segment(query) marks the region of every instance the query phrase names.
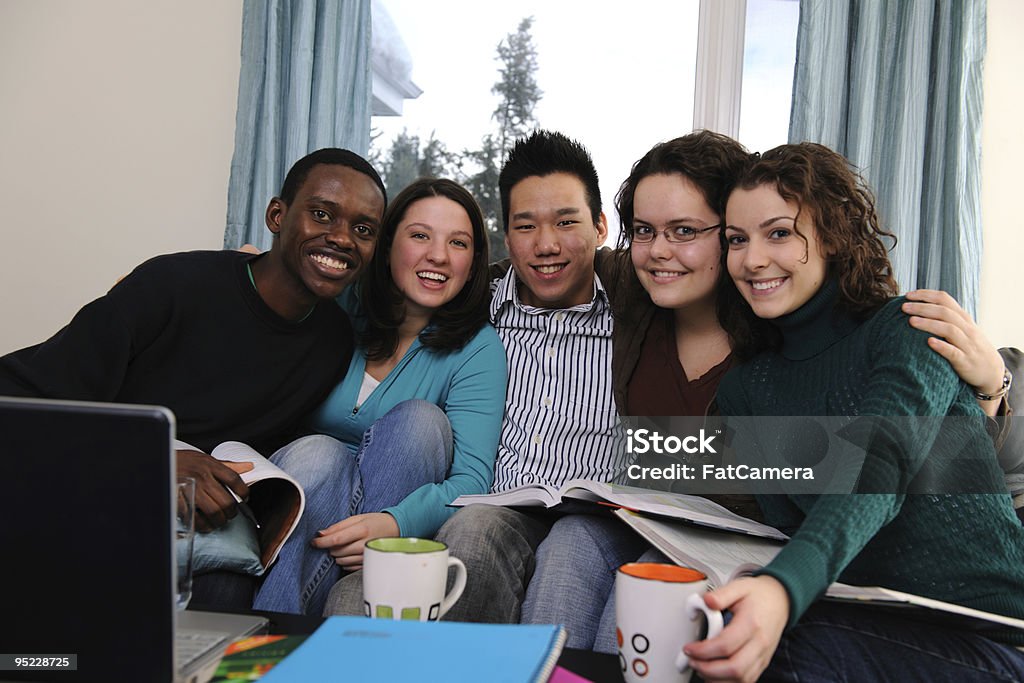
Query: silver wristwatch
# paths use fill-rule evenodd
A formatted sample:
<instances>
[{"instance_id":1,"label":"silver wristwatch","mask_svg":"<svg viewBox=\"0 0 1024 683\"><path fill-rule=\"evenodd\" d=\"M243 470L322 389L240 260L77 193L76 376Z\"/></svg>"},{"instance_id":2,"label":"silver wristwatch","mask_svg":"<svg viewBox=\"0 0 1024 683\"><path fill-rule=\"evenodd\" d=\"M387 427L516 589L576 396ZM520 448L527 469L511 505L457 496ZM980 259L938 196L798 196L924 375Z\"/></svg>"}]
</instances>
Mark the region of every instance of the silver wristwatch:
<instances>
[{"instance_id":1,"label":"silver wristwatch","mask_svg":"<svg viewBox=\"0 0 1024 683\"><path fill-rule=\"evenodd\" d=\"M976 389L974 391L974 395L978 400L989 401L999 399L1005 396L1008 392L1011 386L1013 378L1012 374L1008 369L1004 368L1004 374L1001 388L994 393L988 394L981 392Z\"/></svg>"}]
</instances>

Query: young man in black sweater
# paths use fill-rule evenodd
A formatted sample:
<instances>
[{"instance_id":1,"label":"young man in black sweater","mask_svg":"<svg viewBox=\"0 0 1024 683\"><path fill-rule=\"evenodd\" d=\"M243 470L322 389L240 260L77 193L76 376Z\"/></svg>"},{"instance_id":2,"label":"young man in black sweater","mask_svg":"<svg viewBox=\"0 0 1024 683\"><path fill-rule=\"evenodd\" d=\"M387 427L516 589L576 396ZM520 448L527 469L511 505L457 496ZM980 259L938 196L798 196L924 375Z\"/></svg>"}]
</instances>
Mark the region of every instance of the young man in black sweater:
<instances>
[{"instance_id":1,"label":"young man in black sweater","mask_svg":"<svg viewBox=\"0 0 1024 683\"><path fill-rule=\"evenodd\" d=\"M175 414L178 438L202 450L177 450L177 473L196 478L197 528L204 531L223 526L238 510L228 488L244 500L249 491L238 475L252 465L227 465L206 454L224 440L244 441L266 456L300 435L303 418L322 401L347 370L355 341L348 318L333 301L371 259L386 201L384 185L372 165L351 151L329 148L310 153L290 169L279 196L269 200L265 223L274 235L271 251L257 255L229 251L189 252L156 257L142 264L103 296L82 308L69 324L45 342L0 357L0 395L165 405Z\"/></svg>"}]
</instances>

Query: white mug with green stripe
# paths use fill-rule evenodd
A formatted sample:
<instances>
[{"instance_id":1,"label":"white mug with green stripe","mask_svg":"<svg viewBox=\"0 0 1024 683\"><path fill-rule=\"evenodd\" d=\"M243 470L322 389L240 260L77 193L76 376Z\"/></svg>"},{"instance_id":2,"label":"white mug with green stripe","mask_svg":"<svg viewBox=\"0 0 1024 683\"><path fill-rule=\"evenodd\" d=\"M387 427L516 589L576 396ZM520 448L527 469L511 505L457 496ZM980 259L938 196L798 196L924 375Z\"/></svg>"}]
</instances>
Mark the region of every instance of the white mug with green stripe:
<instances>
[{"instance_id":1,"label":"white mug with green stripe","mask_svg":"<svg viewBox=\"0 0 1024 683\"><path fill-rule=\"evenodd\" d=\"M465 566L458 558L450 557L446 544L437 541L417 538L390 537L374 539L366 543L364 555L363 580L364 614L371 617L403 620L436 621L448 611L460 597L465 587L467 574ZM449 593L445 595L449 567L455 569L454 585Z\"/></svg>"}]
</instances>

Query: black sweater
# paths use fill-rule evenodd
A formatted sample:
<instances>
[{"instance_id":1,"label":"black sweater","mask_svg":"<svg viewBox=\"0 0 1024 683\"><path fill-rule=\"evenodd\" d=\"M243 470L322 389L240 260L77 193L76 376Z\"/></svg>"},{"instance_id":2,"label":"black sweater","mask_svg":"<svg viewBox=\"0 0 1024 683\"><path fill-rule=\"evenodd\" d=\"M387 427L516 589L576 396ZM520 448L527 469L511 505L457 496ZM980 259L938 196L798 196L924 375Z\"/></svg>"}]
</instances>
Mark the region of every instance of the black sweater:
<instances>
[{"instance_id":1,"label":"black sweater","mask_svg":"<svg viewBox=\"0 0 1024 683\"><path fill-rule=\"evenodd\" d=\"M257 294L245 265L256 256L229 251L182 253L157 257L142 264L104 296L83 307L69 324L45 342L0 357L0 394L6 395L164 405L176 415L178 438L207 451L223 440L244 441L266 455L298 435L303 418L322 401L347 370L353 348L353 336L347 315L332 301L320 302L309 317L294 324L276 315Z\"/></svg>"}]
</instances>

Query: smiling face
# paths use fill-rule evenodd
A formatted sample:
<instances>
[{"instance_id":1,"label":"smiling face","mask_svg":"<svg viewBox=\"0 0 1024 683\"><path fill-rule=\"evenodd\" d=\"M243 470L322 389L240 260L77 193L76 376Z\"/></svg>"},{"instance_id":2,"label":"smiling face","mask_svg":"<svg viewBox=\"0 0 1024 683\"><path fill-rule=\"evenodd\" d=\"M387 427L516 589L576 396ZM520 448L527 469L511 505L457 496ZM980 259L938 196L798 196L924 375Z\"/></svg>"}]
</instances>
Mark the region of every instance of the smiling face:
<instances>
[{"instance_id":1,"label":"smiling face","mask_svg":"<svg viewBox=\"0 0 1024 683\"><path fill-rule=\"evenodd\" d=\"M512 187L509 196L508 230L505 240L512 265L521 284L519 292L520 299L527 305L553 309L567 308L591 301L594 283L594 261L596 248L602 244L607 236L607 227L603 213L595 224L588 206L584 184L575 176L567 173L555 173L545 176L529 176Z\"/></svg>"},{"instance_id":2,"label":"smiling face","mask_svg":"<svg viewBox=\"0 0 1024 683\"><path fill-rule=\"evenodd\" d=\"M749 190L737 189L731 194L726 209L726 237L729 247L727 258L728 270L739 291L759 318L772 319L794 312L812 298L824 283L828 264L819 246L816 230L808 211L802 211L797 221L798 204L786 200L771 186L761 185Z\"/></svg>"},{"instance_id":3,"label":"smiling face","mask_svg":"<svg viewBox=\"0 0 1024 683\"><path fill-rule=\"evenodd\" d=\"M669 243L662 232L668 230L679 232L697 231L720 223L719 217L711 208L698 188L681 174L654 174L645 177L637 184L634 196L633 231L657 232L653 242L641 243L634 240L630 247L632 262L641 283L655 305L664 308L680 310L698 306L714 306L717 280L720 269L721 247L716 229L697 234L691 242Z\"/></svg>"},{"instance_id":4,"label":"smiling face","mask_svg":"<svg viewBox=\"0 0 1024 683\"><path fill-rule=\"evenodd\" d=\"M272 199L266 213L266 225L277 236L270 253L265 277L256 278L258 290L270 307L286 318L302 317L316 300L335 298L352 282L372 257L384 208L384 199L380 190L370 177L352 168L336 164L319 164L312 168L289 205L279 198Z\"/></svg>"},{"instance_id":5,"label":"smiling face","mask_svg":"<svg viewBox=\"0 0 1024 683\"><path fill-rule=\"evenodd\" d=\"M433 312L456 297L466 284L472 271L474 252L473 226L465 209L456 202L446 197L428 197L411 203L398 223L390 253L390 270L394 283L405 298L406 316L429 318Z\"/></svg>"}]
</instances>

